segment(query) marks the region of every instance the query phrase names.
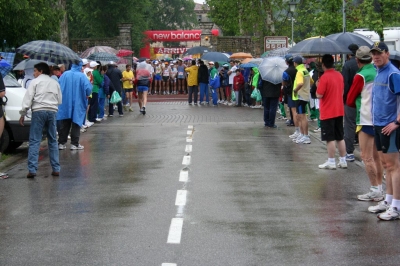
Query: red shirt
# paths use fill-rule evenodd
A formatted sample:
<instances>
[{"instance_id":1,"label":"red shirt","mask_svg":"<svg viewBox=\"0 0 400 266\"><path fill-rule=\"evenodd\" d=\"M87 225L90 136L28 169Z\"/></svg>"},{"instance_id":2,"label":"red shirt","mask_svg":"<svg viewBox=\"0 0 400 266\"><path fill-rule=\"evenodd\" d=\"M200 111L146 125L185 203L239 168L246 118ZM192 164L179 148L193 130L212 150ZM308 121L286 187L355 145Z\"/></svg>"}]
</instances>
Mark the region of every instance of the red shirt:
<instances>
[{"instance_id":1,"label":"red shirt","mask_svg":"<svg viewBox=\"0 0 400 266\"><path fill-rule=\"evenodd\" d=\"M233 81L233 85L234 91L239 91L240 89L244 84L244 78L242 74L240 73L239 75L235 75Z\"/></svg>"},{"instance_id":2,"label":"red shirt","mask_svg":"<svg viewBox=\"0 0 400 266\"><path fill-rule=\"evenodd\" d=\"M343 77L340 72L333 69L327 69L321 77L319 81L316 93L317 94L322 96L319 101L320 105L320 119L325 120L342 116L344 116L344 105L343 100L344 86L344 82Z\"/></svg>"}]
</instances>

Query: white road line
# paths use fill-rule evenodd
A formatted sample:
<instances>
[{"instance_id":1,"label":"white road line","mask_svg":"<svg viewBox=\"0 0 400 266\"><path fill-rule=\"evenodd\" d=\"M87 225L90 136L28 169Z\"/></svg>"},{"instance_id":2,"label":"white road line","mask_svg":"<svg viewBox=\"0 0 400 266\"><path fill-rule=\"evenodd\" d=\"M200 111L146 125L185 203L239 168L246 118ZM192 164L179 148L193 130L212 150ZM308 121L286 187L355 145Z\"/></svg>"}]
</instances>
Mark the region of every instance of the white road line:
<instances>
[{"instance_id":1,"label":"white road line","mask_svg":"<svg viewBox=\"0 0 400 266\"><path fill-rule=\"evenodd\" d=\"M162 265L160 266L177 266L177 264L175 263L162 263Z\"/></svg>"},{"instance_id":2,"label":"white road line","mask_svg":"<svg viewBox=\"0 0 400 266\"><path fill-rule=\"evenodd\" d=\"M183 159L182 164L185 165L189 165L191 160L191 156L187 156L187 155L183 157Z\"/></svg>"},{"instance_id":3,"label":"white road line","mask_svg":"<svg viewBox=\"0 0 400 266\"><path fill-rule=\"evenodd\" d=\"M188 171L185 171L181 170L180 172L179 181L182 182L187 182L188 180Z\"/></svg>"},{"instance_id":4,"label":"white road line","mask_svg":"<svg viewBox=\"0 0 400 266\"><path fill-rule=\"evenodd\" d=\"M193 131L192 130L188 130L187 133L187 135L192 135Z\"/></svg>"},{"instance_id":5,"label":"white road line","mask_svg":"<svg viewBox=\"0 0 400 266\"><path fill-rule=\"evenodd\" d=\"M172 244L180 244L182 232L183 224L183 218L172 218L168 236L167 243Z\"/></svg>"},{"instance_id":6,"label":"white road line","mask_svg":"<svg viewBox=\"0 0 400 266\"><path fill-rule=\"evenodd\" d=\"M185 206L186 204L187 190L178 190L177 192L175 204L177 206Z\"/></svg>"},{"instance_id":7,"label":"white road line","mask_svg":"<svg viewBox=\"0 0 400 266\"><path fill-rule=\"evenodd\" d=\"M193 125L188 125L188 129L193 129Z\"/></svg>"},{"instance_id":8,"label":"white road line","mask_svg":"<svg viewBox=\"0 0 400 266\"><path fill-rule=\"evenodd\" d=\"M185 150L185 152L192 152L192 145L186 145Z\"/></svg>"},{"instance_id":9,"label":"white road line","mask_svg":"<svg viewBox=\"0 0 400 266\"><path fill-rule=\"evenodd\" d=\"M186 140L186 142L193 142L193 139L191 137L187 137Z\"/></svg>"}]
</instances>

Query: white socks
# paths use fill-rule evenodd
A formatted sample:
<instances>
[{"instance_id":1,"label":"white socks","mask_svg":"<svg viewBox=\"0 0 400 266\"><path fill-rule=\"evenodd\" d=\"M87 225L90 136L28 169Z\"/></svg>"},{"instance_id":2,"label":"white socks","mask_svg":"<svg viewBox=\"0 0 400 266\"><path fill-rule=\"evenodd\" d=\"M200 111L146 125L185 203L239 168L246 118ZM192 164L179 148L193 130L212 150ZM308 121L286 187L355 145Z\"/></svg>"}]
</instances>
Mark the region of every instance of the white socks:
<instances>
[{"instance_id":1,"label":"white socks","mask_svg":"<svg viewBox=\"0 0 400 266\"><path fill-rule=\"evenodd\" d=\"M335 164L336 163L335 158L328 158L328 163L333 164Z\"/></svg>"},{"instance_id":2,"label":"white socks","mask_svg":"<svg viewBox=\"0 0 400 266\"><path fill-rule=\"evenodd\" d=\"M392 205L393 195L386 194L385 200L389 206L391 203Z\"/></svg>"},{"instance_id":3,"label":"white socks","mask_svg":"<svg viewBox=\"0 0 400 266\"><path fill-rule=\"evenodd\" d=\"M400 211L400 200L394 199L393 198L391 205L392 207L396 207L398 211L399 209Z\"/></svg>"}]
</instances>

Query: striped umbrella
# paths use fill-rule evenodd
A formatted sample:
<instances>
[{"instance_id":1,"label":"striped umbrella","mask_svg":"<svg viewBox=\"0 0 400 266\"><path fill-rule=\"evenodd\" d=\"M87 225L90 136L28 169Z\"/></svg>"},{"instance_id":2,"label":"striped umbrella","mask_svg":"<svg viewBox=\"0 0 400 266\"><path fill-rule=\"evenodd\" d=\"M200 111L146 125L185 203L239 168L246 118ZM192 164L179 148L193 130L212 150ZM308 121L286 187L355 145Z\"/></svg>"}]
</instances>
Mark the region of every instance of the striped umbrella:
<instances>
[{"instance_id":1,"label":"striped umbrella","mask_svg":"<svg viewBox=\"0 0 400 266\"><path fill-rule=\"evenodd\" d=\"M116 62L120 59L114 54L112 54L104 52L100 52L98 53L94 53L90 55L87 59L95 61L107 62L112 61Z\"/></svg>"},{"instance_id":2,"label":"striped umbrella","mask_svg":"<svg viewBox=\"0 0 400 266\"><path fill-rule=\"evenodd\" d=\"M59 64L61 63L68 64L77 63L81 61L81 60L77 54L65 45L51 41L40 40L36 41L32 41L25 44L17 48L15 52L29 56L29 58L41 60L55 63Z\"/></svg>"},{"instance_id":3,"label":"striped umbrella","mask_svg":"<svg viewBox=\"0 0 400 266\"><path fill-rule=\"evenodd\" d=\"M111 47L107 46L95 46L87 49L82 53L81 53L80 57L82 58L86 58L90 55L94 53L103 52L114 54L117 54L118 52L117 50Z\"/></svg>"}]
</instances>

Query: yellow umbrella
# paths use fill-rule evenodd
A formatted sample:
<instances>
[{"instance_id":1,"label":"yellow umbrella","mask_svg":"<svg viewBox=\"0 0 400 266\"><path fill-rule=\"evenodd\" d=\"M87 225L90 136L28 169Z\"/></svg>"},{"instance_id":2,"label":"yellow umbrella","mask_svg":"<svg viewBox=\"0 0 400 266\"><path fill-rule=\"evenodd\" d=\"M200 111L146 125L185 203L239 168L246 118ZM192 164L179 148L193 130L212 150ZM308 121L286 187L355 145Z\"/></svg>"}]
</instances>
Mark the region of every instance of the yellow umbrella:
<instances>
[{"instance_id":1,"label":"yellow umbrella","mask_svg":"<svg viewBox=\"0 0 400 266\"><path fill-rule=\"evenodd\" d=\"M254 58L247 58L245 59L244 59L240 62L243 64L248 63Z\"/></svg>"},{"instance_id":2,"label":"yellow umbrella","mask_svg":"<svg viewBox=\"0 0 400 266\"><path fill-rule=\"evenodd\" d=\"M238 52L240 53L235 53L230 56L230 59L241 59L252 58L254 57L250 54L248 53Z\"/></svg>"}]
</instances>

